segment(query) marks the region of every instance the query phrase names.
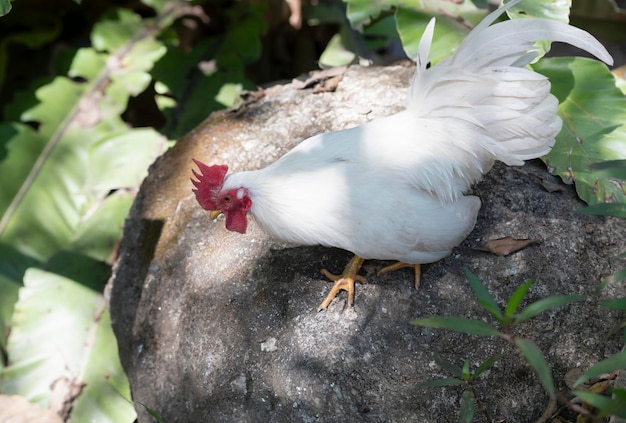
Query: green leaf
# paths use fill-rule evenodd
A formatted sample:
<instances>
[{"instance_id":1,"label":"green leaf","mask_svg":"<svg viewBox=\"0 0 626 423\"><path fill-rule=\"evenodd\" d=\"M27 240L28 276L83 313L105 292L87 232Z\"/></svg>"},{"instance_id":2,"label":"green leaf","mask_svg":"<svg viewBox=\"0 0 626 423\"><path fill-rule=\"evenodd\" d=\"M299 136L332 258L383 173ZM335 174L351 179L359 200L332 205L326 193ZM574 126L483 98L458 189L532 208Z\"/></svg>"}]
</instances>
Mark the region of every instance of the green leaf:
<instances>
[{"instance_id":1,"label":"green leaf","mask_svg":"<svg viewBox=\"0 0 626 423\"><path fill-rule=\"evenodd\" d=\"M20 289L18 302L14 312L12 329L7 350L12 363L1 372L0 390L5 393L23 396L45 408L49 405L54 384L63 382L86 386L74 401L73 421L133 421L134 409L119 393L130 395L128 384L118 359L116 342L102 295L70 279L38 269L29 269L24 278L24 287ZM75 260L63 263L65 267L82 266L81 261Z\"/></svg>"},{"instance_id":2,"label":"green leaf","mask_svg":"<svg viewBox=\"0 0 626 423\"><path fill-rule=\"evenodd\" d=\"M221 104L226 107L232 107L239 101L241 93L243 92L243 88L242 84L226 83L220 88L218 93L215 98L217 102Z\"/></svg>"},{"instance_id":3,"label":"green leaf","mask_svg":"<svg viewBox=\"0 0 626 423\"><path fill-rule=\"evenodd\" d=\"M626 180L626 160L609 160L604 162L592 163L590 167L596 174L611 178Z\"/></svg>"},{"instance_id":4,"label":"green leaf","mask_svg":"<svg viewBox=\"0 0 626 423\"><path fill-rule=\"evenodd\" d=\"M500 332L490 325L482 321L453 316L431 316L433 317L413 320L411 323L415 325L437 328L447 329L463 333L488 336L499 336Z\"/></svg>"},{"instance_id":5,"label":"green leaf","mask_svg":"<svg viewBox=\"0 0 626 423\"><path fill-rule=\"evenodd\" d=\"M198 67L198 63L202 61L204 57L210 57L214 55L217 48L215 42L198 42L189 52L176 47L168 46L166 52L155 65L152 74L155 80L156 100L157 104L167 120L166 127L162 130L170 137L176 139L181 137L198 124L212 111L222 107L213 99L220 86L219 81L208 86L207 82L216 79L217 70L205 69L204 74ZM187 107L183 110L177 100L184 98Z\"/></svg>"},{"instance_id":6,"label":"green leaf","mask_svg":"<svg viewBox=\"0 0 626 423\"><path fill-rule=\"evenodd\" d=\"M626 351L621 351L602 361L593 366L579 377L574 384L574 388L587 380L601 375L605 373L609 373L616 370L626 368Z\"/></svg>"},{"instance_id":7,"label":"green leaf","mask_svg":"<svg viewBox=\"0 0 626 423\"><path fill-rule=\"evenodd\" d=\"M500 322L504 321L502 312L492 296L487 289L473 273L467 268L465 268L464 271L469 282L474 292L478 298L478 303L482 306L495 318Z\"/></svg>"},{"instance_id":8,"label":"green leaf","mask_svg":"<svg viewBox=\"0 0 626 423\"><path fill-rule=\"evenodd\" d=\"M575 302L581 301L585 299L585 296L575 295L556 295L541 299L530 304L515 316L515 323L518 324L535 316L551 308L556 308Z\"/></svg>"},{"instance_id":9,"label":"green leaf","mask_svg":"<svg viewBox=\"0 0 626 423\"><path fill-rule=\"evenodd\" d=\"M118 62L106 60L106 55L90 49L80 49L75 56L68 74L83 78L75 80L64 77L58 77L28 93L22 94L17 104L36 104L21 112L11 111L25 121L38 123L38 131L19 123L0 124L0 134L7 135L4 142L5 160L0 163L0 179L6 182L0 195L0 241L13 245L25 255L44 261L61 249L70 248L73 243L82 247L85 242L79 238L93 222L88 218L97 214L99 208L107 204L108 193L117 189L136 187L144 176L148 166L164 148L164 139L153 130L129 130L120 117L132 92L127 88L129 74L144 74L149 60L156 60L158 49L148 33L144 37L150 40L134 39L117 54ZM119 238L123 217L129 206L129 201L123 207L118 201L117 221L103 222L109 232L116 231L113 237ZM142 89L134 78L133 89ZM109 68L109 62L118 63L115 68ZM125 172L117 171L122 164ZM106 239L107 246L115 244ZM104 258L101 249L98 258ZM29 96L35 101L26 101Z\"/></svg>"},{"instance_id":10,"label":"green leaf","mask_svg":"<svg viewBox=\"0 0 626 423\"><path fill-rule=\"evenodd\" d=\"M124 203L116 202L117 211L110 207L106 211L110 217L114 212L116 221L94 222L93 218L105 212L98 209L112 204L107 197L110 190L137 186L145 174L148 166L163 147L163 139L153 130L124 130L123 135L98 137L98 132L95 128L91 134L81 131L67 131L59 135L55 142L46 145L33 163L33 144L41 146L42 137L28 130L29 137L16 137L10 141L9 159L0 164L0 179L6 182L7 197L0 199L4 214L0 228L0 240L15 247L24 254L43 261L61 249L75 245L77 250L85 244L81 236L95 223L101 225L116 239L112 242L106 239L106 246L114 245L120 234L124 217L130 206L130 200ZM17 172L7 179L17 165L30 171L24 178L15 177L25 172ZM124 163L124 173L108 165ZM97 257L103 259L110 255L110 248L107 252L101 252ZM129 141L119 150L112 147L121 146L122 141ZM103 144L107 139L112 143L108 146ZM135 154L119 155L125 151ZM136 159L132 163L125 159Z\"/></svg>"},{"instance_id":11,"label":"green leaf","mask_svg":"<svg viewBox=\"0 0 626 423\"><path fill-rule=\"evenodd\" d=\"M219 66L226 70L231 70L235 68L242 69L244 64L251 63L259 58L261 51L261 35L266 31L265 14L265 7L263 2L244 4L239 7L234 7L229 10L230 18L232 25L229 26L215 58ZM237 49L232 47L237 45Z\"/></svg>"},{"instance_id":12,"label":"green leaf","mask_svg":"<svg viewBox=\"0 0 626 423\"><path fill-rule=\"evenodd\" d=\"M190 51L184 51L179 48L170 46L156 65L152 75L156 81L155 88L158 94L156 100L157 104L167 120L167 124L160 131L173 139L179 138L194 128L213 111L221 109L234 99L233 90L229 93L227 89L237 87L235 91L255 89L255 85L246 76L246 65L258 58L261 50L261 34L266 30L264 18L265 7L261 3L251 7L249 2L238 2L228 11L226 20L222 24L228 31L220 37L210 38L202 42L196 43Z\"/></svg>"},{"instance_id":13,"label":"green leaf","mask_svg":"<svg viewBox=\"0 0 626 423\"><path fill-rule=\"evenodd\" d=\"M613 282L615 282L626 281L626 268L624 269L622 269L611 276L612 283ZM621 256L624 256L626 253L622 253Z\"/></svg>"},{"instance_id":14,"label":"green leaf","mask_svg":"<svg viewBox=\"0 0 626 423\"><path fill-rule=\"evenodd\" d=\"M147 168L164 149L164 139L155 131L151 128L140 128L132 130L113 131L96 140L89 146L88 153L90 157L90 171L88 175L88 179L85 183L87 189L101 195L120 188L138 186L145 176ZM124 172L119 172L119 169L124 169Z\"/></svg>"},{"instance_id":15,"label":"green leaf","mask_svg":"<svg viewBox=\"0 0 626 423\"><path fill-rule=\"evenodd\" d=\"M616 185L621 186L623 190L626 190L626 160L610 160L605 162L593 163L590 166L596 176L604 178ZM586 208L577 210L578 213L596 215L612 216L626 218L626 203L623 202L619 203L605 203L595 204Z\"/></svg>"},{"instance_id":16,"label":"green leaf","mask_svg":"<svg viewBox=\"0 0 626 423\"><path fill-rule=\"evenodd\" d=\"M91 41L94 48L100 51L115 51L124 48L139 32L143 30L144 26L140 16L127 9L116 9L108 14L104 19L96 23L91 34Z\"/></svg>"},{"instance_id":17,"label":"green leaf","mask_svg":"<svg viewBox=\"0 0 626 423\"><path fill-rule=\"evenodd\" d=\"M444 378L423 382L417 386L426 387L437 387L452 386L465 385L466 383L465 381L455 378Z\"/></svg>"},{"instance_id":18,"label":"green leaf","mask_svg":"<svg viewBox=\"0 0 626 423\"><path fill-rule=\"evenodd\" d=\"M475 398L473 393L470 389L463 392L460 403L460 417L459 422L464 423L472 423L475 411Z\"/></svg>"},{"instance_id":19,"label":"green leaf","mask_svg":"<svg viewBox=\"0 0 626 423\"><path fill-rule=\"evenodd\" d=\"M498 354L498 355L493 356L488 359L481 364L476 370L474 373L472 378L475 380L483 373L491 367L496 361L500 360L503 356L502 354Z\"/></svg>"},{"instance_id":20,"label":"green leaf","mask_svg":"<svg viewBox=\"0 0 626 423\"><path fill-rule=\"evenodd\" d=\"M112 422L132 422L135 417L135 412L132 404L130 386L118 358L117 342L112 332L109 312L104 311L94 331L93 345L90 350L85 352L83 359L83 377L86 384L79 397L74 401L70 421L77 423L89 421Z\"/></svg>"},{"instance_id":21,"label":"green leaf","mask_svg":"<svg viewBox=\"0 0 626 423\"><path fill-rule=\"evenodd\" d=\"M611 416L615 416L625 420L626 416L626 390L622 389L615 389L615 388L611 390L612 397L609 403L604 406L600 409L598 414L598 418L602 418Z\"/></svg>"},{"instance_id":22,"label":"green leaf","mask_svg":"<svg viewBox=\"0 0 626 423\"><path fill-rule=\"evenodd\" d=\"M514 341L525 359L534 371L551 398L554 400L556 399L556 391L555 389L551 371L541 352L533 341L519 338Z\"/></svg>"},{"instance_id":23,"label":"green leaf","mask_svg":"<svg viewBox=\"0 0 626 423\"><path fill-rule=\"evenodd\" d=\"M99 51L106 51L114 54L107 64L106 71L115 85L108 87L109 95L117 98L125 104L129 94L134 96L142 92L150 82L152 78L147 72L152 69L155 62L166 53L165 45L155 39L160 27L153 25L151 20L142 20L140 16L124 9L118 9L111 18L97 23L92 32L91 37L94 48ZM79 65L75 63L73 67L75 68Z\"/></svg>"},{"instance_id":24,"label":"green leaf","mask_svg":"<svg viewBox=\"0 0 626 423\"><path fill-rule=\"evenodd\" d=\"M615 299L603 301L601 304L604 307L611 309L615 309L626 310L626 298L618 298L620 299Z\"/></svg>"},{"instance_id":25,"label":"green leaf","mask_svg":"<svg viewBox=\"0 0 626 423\"><path fill-rule=\"evenodd\" d=\"M429 61L434 64L453 54L461 42L469 32L469 28L475 26L487 13L488 9L480 9L470 2L425 2L418 0L406 0L400 2L395 14L397 25L397 31L400 37L404 49L408 57L415 58L417 54L419 43L425 28L433 14L436 18L435 30L429 56Z\"/></svg>"},{"instance_id":26,"label":"green leaf","mask_svg":"<svg viewBox=\"0 0 626 423\"><path fill-rule=\"evenodd\" d=\"M512 19L521 17L523 18L530 17L551 19L569 23L569 16L571 4L571 0L560 1L556 2L547 2L544 0L524 0L522 3L512 7L506 11L507 15Z\"/></svg>"},{"instance_id":27,"label":"green leaf","mask_svg":"<svg viewBox=\"0 0 626 423\"><path fill-rule=\"evenodd\" d=\"M433 354L435 361L438 365L452 374L458 378L463 378L463 373L462 369L446 359L440 355L438 351L434 348Z\"/></svg>"},{"instance_id":28,"label":"green leaf","mask_svg":"<svg viewBox=\"0 0 626 423\"><path fill-rule=\"evenodd\" d=\"M9 332L11 319L13 313L15 301L17 301L20 285L0 274L0 351L4 351L7 343L6 336ZM2 369L4 360L0 360L0 369Z\"/></svg>"},{"instance_id":29,"label":"green leaf","mask_svg":"<svg viewBox=\"0 0 626 423\"><path fill-rule=\"evenodd\" d=\"M18 298L19 289L23 286L22 282L24 273L28 267L37 265L40 263L30 257L24 255L11 246L0 242L0 351L4 351L6 347L6 337L10 333L10 329L14 306ZM3 360L0 360L0 368L1 370Z\"/></svg>"},{"instance_id":30,"label":"green leaf","mask_svg":"<svg viewBox=\"0 0 626 423\"><path fill-rule=\"evenodd\" d=\"M69 247L73 251L77 251L99 260L106 261L110 260L110 256L122 234L123 221L128 214L134 198L133 193L122 191L118 191L113 194L105 198L92 212L87 214L81 224L76 228L75 237Z\"/></svg>"},{"instance_id":31,"label":"green leaf","mask_svg":"<svg viewBox=\"0 0 626 423\"><path fill-rule=\"evenodd\" d=\"M123 11L107 28L120 29L100 45L101 51L86 47L75 51L65 67L68 75L37 81L28 91L18 92L5 111L5 118L21 121L0 123L0 179L3 183L0 195L0 325L3 335L0 341L10 365L0 370L0 392L18 393L44 405L50 400L52 383L83 387L72 401L71 421L132 421L135 415L126 378L117 358L117 348L101 292L111 269L101 261L109 260L121 233L121 228L137 187L147 172L147 168L165 148L165 139L152 129L130 129L121 118L130 97L142 91L150 82L149 69L165 50L157 37L166 18L143 19Z\"/></svg>"},{"instance_id":32,"label":"green leaf","mask_svg":"<svg viewBox=\"0 0 626 423\"><path fill-rule=\"evenodd\" d=\"M344 0L347 5L346 15L352 27L358 30L362 31L364 26L369 24L372 20L377 18L381 13L390 9L399 2L395 0L377 0L373 1L369 0Z\"/></svg>"},{"instance_id":33,"label":"green leaf","mask_svg":"<svg viewBox=\"0 0 626 423\"><path fill-rule=\"evenodd\" d=\"M154 410L150 408L144 404L140 402L138 402L146 411L149 415L155 419L158 423L166 423L164 419Z\"/></svg>"},{"instance_id":34,"label":"green leaf","mask_svg":"<svg viewBox=\"0 0 626 423\"><path fill-rule=\"evenodd\" d=\"M614 397L619 400L624 401L623 406L626 407L626 389L618 388L612 388L611 392Z\"/></svg>"},{"instance_id":35,"label":"green leaf","mask_svg":"<svg viewBox=\"0 0 626 423\"><path fill-rule=\"evenodd\" d=\"M534 283L536 279L530 279L526 281L516 289L510 298L508 303L505 309L505 316L512 317L517 310L518 307L528 290Z\"/></svg>"},{"instance_id":36,"label":"green leaf","mask_svg":"<svg viewBox=\"0 0 626 423\"><path fill-rule=\"evenodd\" d=\"M427 14L436 16L437 19L444 18L458 22L459 26L472 27L482 20L489 12L488 7L480 8L473 2L468 1L466 2L455 1L447 2L432 1L414 0L400 0L398 3L398 8L404 8L423 12Z\"/></svg>"},{"instance_id":37,"label":"green leaf","mask_svg":"<svg viewBox=\"0 0 626 423\"><path fill-rule=\"evenodd\" d=\"M377 53L375 52L381 49L387 49L392 44L400 41L399 35L397 29L397 23L396 18L392 15L384 17L366 28L364 30L362 39L365 43L365 47L371 52Z\"/></svg>"},{"instance_id":38,"label":"green leaf","mask_svg":"<svg viewBox=\"0 0 626 423\"><path fill-rule=\"evenodd\" d=\"M366 58L374 63L378 62L377 50L385 48L399 40L398 34L396 30L396 20L391 16L386 16L375 23L364 28L362 34L355 31L348 25L341 25L338 33L332 37L319 59L319 63L322 68L342 66L350 65L359 61L361 56L365 56Z\"/></svg>"},{"instance_id":39,"label":"green leaf","mask_svg":"<svg viewBox=\"0 0 626 423\"><path fill-rule=\"evenodd\" d=\"M464 362L464 364L462 370L462 379L466 381L469 381L471 377L470 370L469 361L466 359Z\"/></svg>"},{"instance_id":40,"label":"green leaf","mask_svg":"<svg viewBox=\"0 0 626 423\"><path fill-rule=\"evenodd\" d=\"M430 62L436 63L446 57L450 56L471 28L487 14L487 8L480 9L471 2L425 2L418 0L396 0L388 1L346 0L347 6L347 17L352 27L362 32L367 32L368 26L375 20L384 20L389 11L395 8L394 16L403 48L409 57L414 58L417 53L417 45L428 22L433 15L437 15L437 22L430 54Z\"/></svg>"},{"instance_id":41,"label":"green leaf","mask_svg":"<svg viewBox=\"0 0 626 423\"><path fill-rule=\"evenodd\" d=\"M153 8L154 9L159 13L163 12L165 7L169 2L170 6L172 2L168 0L141 0L142 3Z\"/></svg>"},{"instance_id":42,"label":"green leaf","mask_svg":"<svg viewBox=\"0 0 626 423\"><path fill-rule=\"evenodd\" d=\"M560 101L559 114L563 120L563 129L557 137L556 144L544 160L553 173L560 176L566 183L575 183L579 197L591 205L605 202L626 203L626 195L623 186L615 183L589 166L594 163L610 160L623 160L626 156L626 125L622 125L626 118L626 97L616 86L614 77L605 65L594 60L577 57L575 58L556 58L544 59L532 66L535 70L547 76L552 84L552 91Z\"/></svg>"},{"instance_id":43,"label":"green leaf","mask_svg":"<svg viewBox=\"0 0 626 423\"><path fill-rule=\"evenodd\" d=\"M397 25L397 30L401 40L403 48L407 56L414 60L417 56L419 42L427 25L432 17L422 12L405 8L398 8L395 14ZM429 60L433 65L453 54L460 43L469 31L456 23L450 19L441 18L437 18L433 40L429 56Z\"/></svg>"},{"instance_id":44,"label":"green leaf","mask_svg":"<svg viewBox=\"0 0 626 423\"><path fill-rule=\"evenodd\" d=\"M3 16L7 14L11 11L12 6L11 4L11 0L0 0L0 16Z\"/></svg>"},{"instance_id":45,"label":"green leaf","mask_svg":"<svg viewBox=\"0 0 626 423\"><path fill-rule=\"evenodd\" d=\"M601 409L608 407L611 403L611 399L605 396L592 393L585 391L572 391L572 393L584 401L584 402L589 404L596 408Z\"/></svg>"},{"instance_id":46,"label":"green leaf","mask_svg":"<svg viewBox=\"0 0 626 423\"><path fill-rule=\"evenodd\" d=\"M319 61L320 65L325 68L330 67L346 66L353 63L357 58L357 56L350 44L349 45L351 38L346 36L343 32L339 32L331 38L323 52L320 56Z\"/></svg>"}]
</instances>

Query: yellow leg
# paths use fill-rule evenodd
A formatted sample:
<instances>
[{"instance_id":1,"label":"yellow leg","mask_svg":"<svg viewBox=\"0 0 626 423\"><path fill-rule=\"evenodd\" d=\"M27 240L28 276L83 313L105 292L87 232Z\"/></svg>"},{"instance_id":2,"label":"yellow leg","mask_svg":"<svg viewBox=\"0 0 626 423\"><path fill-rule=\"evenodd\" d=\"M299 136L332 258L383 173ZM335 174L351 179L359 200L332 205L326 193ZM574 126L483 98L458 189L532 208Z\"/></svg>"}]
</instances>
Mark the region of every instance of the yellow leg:
<instances>
[{"instance_id":1,"label":"yellow leg","mask_svg":"<svg viewBox=\"0 0 626 423\"><path fill-rule=\"evenodd\" d=\"M378 272L378 275L380 275L403 268L408 267L414 268L415 276L414 285L415 283L415 289L419 289L421 276L421 264L412 264L401 262L397 262L393 264L385 267Z\"/></svg>"},{"instance_id":2,"label":"yellow leg","mask_svg":"<svg viewBox=\"0 0 626 423\"><path fill-rule=\"evenodd\" d=\"M320 311L327 308L328 306L341 290L344 290L348 292L348 304L352 307L354 299L355 280L366 284L367 282L365 277L358 275L358 273L365 259L355 255L348 264L341 275L335 275L324 269L320 270L323 275L335 282L335 284L317 310Z\"/></svg>"}]
</instances>

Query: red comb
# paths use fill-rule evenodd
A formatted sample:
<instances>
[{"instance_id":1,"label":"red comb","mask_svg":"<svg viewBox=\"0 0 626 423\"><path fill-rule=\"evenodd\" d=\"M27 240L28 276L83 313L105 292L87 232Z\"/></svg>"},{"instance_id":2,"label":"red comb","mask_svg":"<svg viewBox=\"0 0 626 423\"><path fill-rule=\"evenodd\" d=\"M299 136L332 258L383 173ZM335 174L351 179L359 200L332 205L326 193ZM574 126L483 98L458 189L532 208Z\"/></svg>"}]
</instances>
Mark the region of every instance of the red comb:
<instances>
[{"instance_id":1,"label":"red comb","mask_svg":"<svg viewBox=\"0 0 626 423\"><path fill-rule=\"evenodd\" d=\"M200 173L196 172L196 170L192 169L192 173L197 180L190 178L195 188L191 190L193 191L199 204L206 210L217 210L217 197L223 185L224 179L228 169L228 165L218 165L208 166L201 162L195 159L192 159L194 163L198 166Z\"/></svg>"}]
</instances>

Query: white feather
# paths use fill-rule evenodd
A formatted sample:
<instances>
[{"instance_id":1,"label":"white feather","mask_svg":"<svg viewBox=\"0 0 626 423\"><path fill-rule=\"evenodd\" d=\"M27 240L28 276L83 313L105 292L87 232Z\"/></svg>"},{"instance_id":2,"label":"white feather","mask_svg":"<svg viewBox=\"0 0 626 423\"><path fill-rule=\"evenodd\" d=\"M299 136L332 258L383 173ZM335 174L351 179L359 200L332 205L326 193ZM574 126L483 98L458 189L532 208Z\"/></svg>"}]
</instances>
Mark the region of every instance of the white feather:
<instances>
[{"instance_id":1,"label":"white feather","mask_svg":"<svg viewBox=\"0 0 626 423\"><path fill-rule=\"evenodd\" d=\"M453 56L427 69L428 57L434 31L434 19L429 23L418 48L417 67L410 89L407 111L354 128L315 136L306 140L273 164L262 170L232 174L226 179L223 190L246 187L252 201L251 211L262 228L275 238L298 244L318 244L346 249L364 258L392 259L415 263L429 263L445 257L473 228L480 205L478 198L462 195L498 160L514 165L548 153L562 124L556 113L558 102L550 92L550 83L546 78L524 67L535 57L533 43L542 40L557 40L575 45L610 63L611 57L598 41L584 31L559 22L532 18L507 21L491 25L514 1L491 14L470 33Z\"/></svg>"}]
</instances>

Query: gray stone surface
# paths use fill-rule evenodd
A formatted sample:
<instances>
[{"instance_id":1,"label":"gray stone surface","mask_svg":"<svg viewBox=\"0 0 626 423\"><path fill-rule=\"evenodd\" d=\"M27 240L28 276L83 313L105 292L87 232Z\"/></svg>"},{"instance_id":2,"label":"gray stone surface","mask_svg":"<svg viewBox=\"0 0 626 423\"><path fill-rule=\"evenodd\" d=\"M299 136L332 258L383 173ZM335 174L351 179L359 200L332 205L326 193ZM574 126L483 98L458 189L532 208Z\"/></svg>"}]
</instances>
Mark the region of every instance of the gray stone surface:
<instances>
[{"instance_id":1,"label":"gray stone surface","mask_svg":"<svg viewBox=\"0 0 626 423\"><path fill-rule=\"evenodd\" d=\"M267 166L301 140L316 133L349 127L402 109L412 68L348 68L336 91L313 94L312 89L297 89L290 85L272 87L237 111L214 114L156 162L138 195L126 225L112 284L110 307L122 361L131 383L134 399L157 411L168 422L361 422L457 422L462 388L423 388L418 383L448 375L433 362L433 348L460 366L466 358L474 365L497 353L505 355L476 385L479 398L493 418L514 422L537 421L549 402L535 375L505 341L412 326L411 319L443 314L489 319L476 303L462 270L467 265L486 285L501 305L526 278L538 278L528 294L528 302L553 294L589 294L589 300L546 313L522 325L517 334L535 340L551 364L558 388L566 390L562 377L570 368L586 367L619 350L619 339L601 340L620 315L598 307L599 299L625 295L623 286L612 284L598 295L593 295L600 281L625 265L617 256L626 249L626 224L616 219L580 215L574 212L583 206L572 189L547 174L540 162L514 169L498 164L474 190L484 203L475 230L452 255L437 263L424 266L421 289L412 289L412 271L402 270L378 277L375 272L390 262L367 261L363 270L370 283L357 286L354 308L347 308L344 292L322 313L315 312L331 285L318 273L322 267L339 273L351 255L335 248L286 246L269 239L253 222L245 236L225 230L222 219L212 223L195 201L189 180L192 156L208 163L228 163L233 171ZM538 238L542 241L507 257L476 250L485 240L502 237ZM561 189L550 193L543 188L546 179ZM152 421L145 411L138 406L139 422Z\"/></svg>"}]
</instances>

